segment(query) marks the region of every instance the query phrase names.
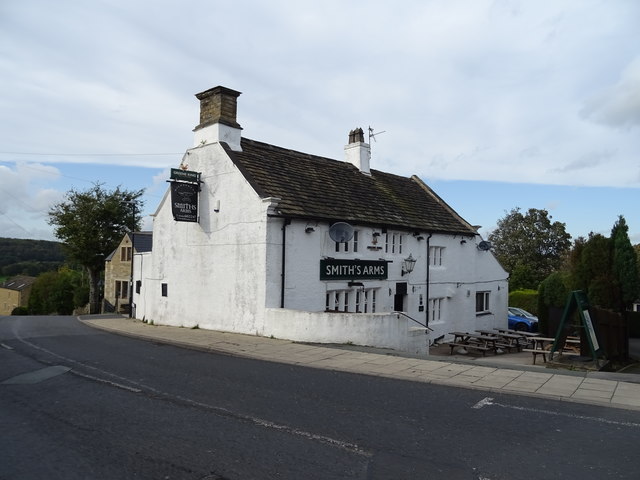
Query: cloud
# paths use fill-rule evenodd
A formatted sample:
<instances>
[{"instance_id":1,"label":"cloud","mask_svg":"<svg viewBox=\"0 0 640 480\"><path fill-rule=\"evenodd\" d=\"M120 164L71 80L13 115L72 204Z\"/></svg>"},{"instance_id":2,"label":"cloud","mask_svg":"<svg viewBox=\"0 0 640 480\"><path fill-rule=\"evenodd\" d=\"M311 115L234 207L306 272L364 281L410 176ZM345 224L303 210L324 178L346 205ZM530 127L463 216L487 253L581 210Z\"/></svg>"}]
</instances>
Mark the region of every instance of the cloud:
<instances>
[{"instance_id":1,"label":"cloud","mask_svg":"<svg viewBox=\"0 0 640 480\"><path fill-rule=\"evenodd\" d=\"M62 200L64 193L44 186L59 177L60 173L58 169L49 165L34 163L17 163L14 168L4 165L0 165L0 228L1 236L21 238L52 238L52 229L48 229L44 226L49 209L56 203Z\"/></svg>"},{"instance_id":2,"label":"cloud","mask_svg":"<svg viewBox=\"0 0 640 480\"><path fill-rule=\"evenodd\" d=\"M601 124L617 128L631 128L640 125L640 57L636 57L622 72L617 83L598 92L587 99L581 113L583 117Z\"/></svg>"}]
</instances>

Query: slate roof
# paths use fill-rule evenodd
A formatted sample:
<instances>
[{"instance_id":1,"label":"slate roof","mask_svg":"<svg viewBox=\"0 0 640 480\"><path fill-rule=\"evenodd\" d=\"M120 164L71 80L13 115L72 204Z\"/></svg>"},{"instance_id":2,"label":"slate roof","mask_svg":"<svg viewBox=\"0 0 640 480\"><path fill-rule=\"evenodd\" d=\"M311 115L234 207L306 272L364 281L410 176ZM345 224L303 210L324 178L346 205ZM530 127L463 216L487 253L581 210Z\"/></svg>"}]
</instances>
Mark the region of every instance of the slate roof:
<instances>
[{"instance_id":1,"label":"slate roof","mask_svg":"<svg viewBox=\"0 0 640 480\"><path fill-rule=\"evenodd\" d=\"M371 175L365 175L350 163L303 153L248 139L242 138L241 142L242 152L232 151L226 144L222 144L230 157L261 198L276 197L281 199L277 208L280 216L329 222L344 221L355 224L404 229L416 231L476 235L475 229L463 219L436 194L416 176L409 178L371 169Z\"/></svg>"},{"instance_id":2,"label":"slate roof","mask_svg":"<svg viewBox=\"0 0 640 480\"><path fill-rule=\"evenodd\" d=\"M0 287L12 290L20 291L24 289L33 284L37 279L34 277L24 275L20 275L11 278L0 285Z\"/></svg>"},{"instance_id":3,"label":"slate roof","mask_svg":"<svg viewBox=\"0 0 640 480\"><path fill-rule=\"evenodd\" d=\"M148 231L142 232L135 232L134 241L134 249L136 253L143 253L152 251L152 232ZM120 247L118 247L108 255L105 259L105 261L111 261L116 253L117 253ZM127 233L126 235L128 236L131 234Z\"/></svg>"},{"instance_id":4,"label":"slate roof","mask_svg":"<svg viewBox=\"0 0 640 480\"><path fill-rule=\"evenodd\" d=\"M145 231L143 232L136 232L134 238L134 248L137 253L143 253L152 251L152 232Z\"/></svg>"}]
</instances>

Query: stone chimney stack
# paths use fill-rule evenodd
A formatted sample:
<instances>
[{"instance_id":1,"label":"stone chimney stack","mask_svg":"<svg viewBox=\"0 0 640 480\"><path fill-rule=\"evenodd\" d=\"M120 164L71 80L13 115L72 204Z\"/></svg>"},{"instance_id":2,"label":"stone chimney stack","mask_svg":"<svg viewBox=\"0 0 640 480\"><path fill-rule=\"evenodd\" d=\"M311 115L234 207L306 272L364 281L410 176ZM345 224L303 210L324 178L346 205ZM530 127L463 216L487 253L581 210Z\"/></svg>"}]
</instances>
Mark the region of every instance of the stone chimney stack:
<instances>
[{"instance_id":1,"label":"stone chimney stack","mask_svg":"<svg viewBox=\"0 0 640 480\"><path fill-rule=\"evenodd\" d=\"M206 144L220 142L226 142L233 151L241 151L240 143L242 127L237 123L236 117L237 111L237 97L242 93L220 86L218 86L195 95L200 102L200 124L196 126L194 130L195 136L195 147L201 146Z\"/></svg>"},{"instance_id":2,"label":"stone chimney stack","mask_svg":"<svg viewBox=\"0 0 640 480\"><path fill-rule=\"evenodd\" d=\"M353 130L349 134L349 143L345 147L345 151L346 161L357 167L362 174L370 175L370 160L371 154L370 149L370 145L364 142L364 133L361 127Z\"/></svg>"}]
</instances>

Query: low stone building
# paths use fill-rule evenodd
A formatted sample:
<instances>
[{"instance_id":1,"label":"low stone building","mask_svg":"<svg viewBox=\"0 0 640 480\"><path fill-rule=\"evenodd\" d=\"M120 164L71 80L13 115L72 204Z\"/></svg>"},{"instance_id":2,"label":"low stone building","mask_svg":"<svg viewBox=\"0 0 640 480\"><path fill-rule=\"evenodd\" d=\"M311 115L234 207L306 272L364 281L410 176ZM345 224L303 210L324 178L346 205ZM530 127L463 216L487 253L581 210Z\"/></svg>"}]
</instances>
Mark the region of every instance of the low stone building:
<instances>
[{"instance_id":1,"label":"low stone building","mask_svg":"<svg viewBox=\"0 0 640 480\"><path fill-rule=\"evenodd\" d=\"M17 307L27 307L30 293L36 278L30 276L20 275L11 278L0 285L0 315L11 315L12 311Z\"/></svg>"},{"instance_id":2,"label":"low stone building","mask_svg":"<svg viewBox=\"0 0 640 480\"><path fill-rule=\"evenodd\" d=\"M476 230L418 177L404 177L370 168L370 149L360 128L350 131L342 162L244 138L236 117L238 92L218 86L196 95L200 102L200 123L195 129L194 147L188 150L153 218L153 252L134 256L136 318L156 323L246 333L302 341L370 345L426 354L429 344L455 331L507 326L508 277Z\"/></svg>"},{"instance_id":3,"label":"low stone building","mask_svg":"<svg viewBox=\"0 0 640 480\"><path fill-rule=\"evenodd\" d=\"M105 260L105 272L104 295L102 307L102 312L128 312L130 303L131 278L132 270L132 257L133 253L142 253L151 251L152 247L152 232L136 232L133 236L133 243L130 232L126 234L118 246Z\"/></svg>"}]
</instances>

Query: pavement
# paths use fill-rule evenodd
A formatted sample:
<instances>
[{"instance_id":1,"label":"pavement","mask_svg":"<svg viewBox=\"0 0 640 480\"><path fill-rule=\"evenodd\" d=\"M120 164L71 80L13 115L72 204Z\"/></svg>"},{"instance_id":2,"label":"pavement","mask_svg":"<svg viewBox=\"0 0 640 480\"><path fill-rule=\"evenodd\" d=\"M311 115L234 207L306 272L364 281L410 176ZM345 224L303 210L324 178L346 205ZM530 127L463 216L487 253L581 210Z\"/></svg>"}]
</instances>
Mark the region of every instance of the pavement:
<instances>
[{"instance_id":1,"label":"pavement","mask_svg":"<svg viewBox=\"0 0 640 480\"><path fill-rule=\"evenodd\" d=\"M430 348L430 356L415 356L390 350L349 345L329 345L301 343L279 339L202 329L154 325L117 315L85 315L78 318L87 325L117 334L204 351L308 367L472 389L490 392L522 395L571 402L636 410L640 410L640 374L548 369L544 364L532 365L532 355L527 352L480 356L450 354L450 347L442 345Z\"/></svg>"}]
</instances>

